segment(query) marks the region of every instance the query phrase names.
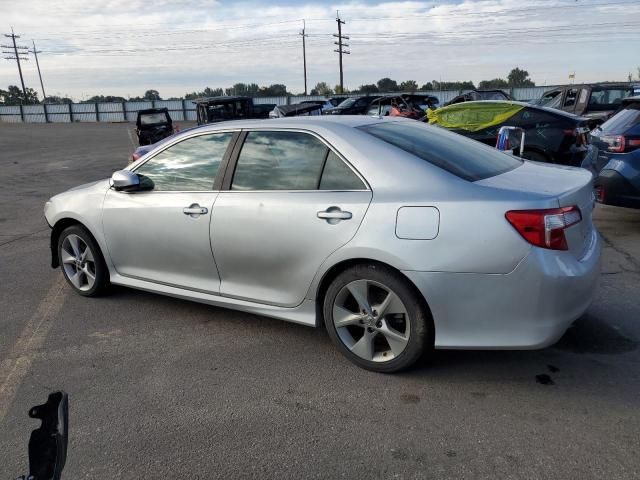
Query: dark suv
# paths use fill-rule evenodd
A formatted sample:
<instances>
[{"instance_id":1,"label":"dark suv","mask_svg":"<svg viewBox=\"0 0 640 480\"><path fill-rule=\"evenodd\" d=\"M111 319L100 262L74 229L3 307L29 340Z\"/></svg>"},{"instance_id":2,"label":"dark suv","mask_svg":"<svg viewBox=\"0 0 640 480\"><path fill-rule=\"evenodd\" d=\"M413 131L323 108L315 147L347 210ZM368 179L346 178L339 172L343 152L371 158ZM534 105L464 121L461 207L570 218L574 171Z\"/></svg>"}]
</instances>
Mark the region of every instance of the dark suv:
<instances>
[{"instance_id":1,"label":"dark suv","mask_svg":"<svg viewBox=\"0 0 640 480\"><path fill-rule=\"evenodd\" d=\"M633 95L634 87L628 84L587 84L583 85L570 85L554 89L545 93L540 100L536 101L538 105L561 110L591 119L593 126L603 123L620 107L623 99Z\"/></svg>"},{"instance_id":2,"label":"dark suv","mask_svg":"<svg viewBox=\"0 0 640 480\"><path fill-rule=\"evenodd\" d=\"M598 148L599 153L596 161L592 168L598 176L594 182L596 193L596 198L600 203L635 208L640 208L640 96L625 99L620 109L606 122L591 132L591 142Z\"/></svg>"}]
</instances>

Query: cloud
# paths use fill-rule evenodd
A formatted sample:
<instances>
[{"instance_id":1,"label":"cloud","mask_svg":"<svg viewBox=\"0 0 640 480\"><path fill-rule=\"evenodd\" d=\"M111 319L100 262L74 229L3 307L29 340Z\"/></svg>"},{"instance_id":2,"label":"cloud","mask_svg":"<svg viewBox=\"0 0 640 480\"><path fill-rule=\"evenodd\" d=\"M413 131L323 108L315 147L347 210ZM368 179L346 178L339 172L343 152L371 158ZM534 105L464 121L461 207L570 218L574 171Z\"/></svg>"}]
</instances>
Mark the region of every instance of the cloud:
<instances>
[{"instance_id":1,"label":"cloud","mask_svg":"<svg viewBox=\"0 0 640 480\"><path fill-rule=\"evenodd\" d=\"M310 86L322 80L332 85L338 83L337 54L333 53L336 9L347 23L343 27L352 53L344 58L346 85L352 88L388 76L398 80L415 79L420 84L433 79L478 81L505 75L515 66L527 69L538 84L563 83L574 70L578 81L622 80L637 67L631 63L640 30L640 4L631 0L588 0L584 2L492 0L440 3L415 1L353 2L343 4L282 2L221 2L213 0L159 1L128 0L82 1L27 0L4 14L5 24L14 26L24 44L36 39L45 83L48 92L73 96L100 94L140 95L149 88L158 89L163 96L177 96L207 86L229 86L235 82L284 83L293 91L302 91L302 58L300 30L306 18L308 75ZM0 86L19 83L14 62L0 62ZM38 86L36 67L30 61L24 67L26 84Z\"/></svg>"}]
</instances>

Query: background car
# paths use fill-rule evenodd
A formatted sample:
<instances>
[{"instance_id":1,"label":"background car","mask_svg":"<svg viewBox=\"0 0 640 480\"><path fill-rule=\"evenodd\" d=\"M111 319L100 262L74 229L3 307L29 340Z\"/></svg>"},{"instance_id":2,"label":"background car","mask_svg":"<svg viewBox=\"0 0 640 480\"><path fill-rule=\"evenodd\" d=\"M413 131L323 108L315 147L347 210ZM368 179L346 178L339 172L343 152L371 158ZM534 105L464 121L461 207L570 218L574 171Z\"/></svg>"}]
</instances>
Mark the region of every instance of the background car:
<instances>
[{"instance_id":1,"label":"background car","mask_svg":"<svg viewBox=\"0 0 640 480\"><path fill-rule=\"evenodd\" d=\"M489 90L473 90L462 94L455 97L444 105L445 106L465 102L471 101L488 100L514 100L511 96L502 90L498 89L491 89Z\"/></svg>"},{"instance_id":2,"label":"background car","mask_svg":"<svg viewBox=\"0 0 640 480\"><path fill-rule=\"evenodd\" d=\"M503 126L512 126L524 129L525 135L524 158L537 161L574 166L580 166L589 151L588 145L589 141L587 136L589 120L578 116L553 109L532 105L521 102L480 101L459 103L428 112L430 122L491 146L495 146L499 130Z\"/></svg>"},{"instance_id":3,"label":"background car","mask_svg":"<svg viewBox=\"0 0 640 480\"><path fill-rule=\"evenodd\" d=\"M174 133L173 124L167 108L155 108L151 109L138 110L136 124L136 132L140 146L150 145L170 136Z\"/></svg>"},{"instance_id":4,"label":"background car","mask_svg":"<svg viewBox=\"0 0 640 480\"><path fill-rule=\"evenodd\" d=\"M600 203L640 209L640 96L625 99L617 113L600 126L591 132L591 141L598 148L599 154L593 170L597 175L595 182L596 199Z\"/></svg>"},{"instance_id":5,"label":"background car","mask_svg":"<svg viewBox=\"0 0 640 480\"><path fill-rule=\"evenodd\" d=\"M401 116L417 120L423 120L426 116L426 110L437 108L438 102L437 97L425 94L401 94L399 95L388 95L374 99L370 104L366 114L379 116ZM395 115L393 109L394 105L396 108Z\"/></svg>"},{"instance_id":6,"label":"background car","mask_svg":"<svg viewBox=\"0 0 640 480\"><path fill-rule=\"evenodd\" d=\"M538 105L561 110L588 118L592 121L591 126L593 127L607 120L622 104L622 100L634 94L634 86L627 84L586 84L582 85L570 85L557 88L545 93L540 100L536 101Z\"/></svg>"},{"instance_id":7,"label":"background car","mask_svg":"<svg viewBox=\"0 0 640 480\"><path fill-rule=\"evenodd\" d=\"M375 99L380 96L360 96L358 97L350 97L344 100L337 106L333 108L328 109L323 113L334 115L353 115L366 114L370 104Z\"/></svg>"},{"instance_id":8,"label":"background car","mask_svg":"<svg viewBox=\"0 0 640 480\"><path fill-rule=\"evenodd\" d=\"M590 303L599 278L600 239L592 223L592 175L584 169L559 168L521 160L440 128L402 118L344 117L319 116L219 123L177 135L108 180L98 181L55 196L45 205L45 216L51 228L52 267L60 266L69 285L82 296L100 295L112 283L315 326L324 325L340 351L358 366L383 373L407 368L431 348L541 348L556 341Z\"/></svg>"}]
</instances>

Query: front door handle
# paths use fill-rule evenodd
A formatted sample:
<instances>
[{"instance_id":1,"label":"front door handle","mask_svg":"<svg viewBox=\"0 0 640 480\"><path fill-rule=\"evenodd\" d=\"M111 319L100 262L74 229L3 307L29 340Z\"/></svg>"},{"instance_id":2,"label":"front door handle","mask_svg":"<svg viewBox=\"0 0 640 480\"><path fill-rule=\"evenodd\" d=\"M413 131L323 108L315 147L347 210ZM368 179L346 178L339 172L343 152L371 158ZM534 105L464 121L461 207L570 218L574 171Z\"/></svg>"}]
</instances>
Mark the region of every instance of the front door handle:
<instances>
[{"instance_id":1,"label":"front door handle","mask_svg":"<svg viewBox=\"0 0 640 480\"><path fill-rule=\"evenodd\" d=\"M342 220L347 220L352 218L352 213L348 211L342 211L339 207L333 206L328 208L324 211L317 212L317 217L321 219L325 219L329 224L336 224Z\"/></svg>"},{"instance_id":2,"label":"front door handle","mask_svg":"<svg viewBox=\"0 0 640 480\"><path fill-rule=\"evenodd\" d=\"M189 215L194 218L196 218L200 216L201 215L208 213L208 208L204 207L199 206L196 202L188 207L183 208L183 212L185 215Z\"/></svg>"}]
</instances>

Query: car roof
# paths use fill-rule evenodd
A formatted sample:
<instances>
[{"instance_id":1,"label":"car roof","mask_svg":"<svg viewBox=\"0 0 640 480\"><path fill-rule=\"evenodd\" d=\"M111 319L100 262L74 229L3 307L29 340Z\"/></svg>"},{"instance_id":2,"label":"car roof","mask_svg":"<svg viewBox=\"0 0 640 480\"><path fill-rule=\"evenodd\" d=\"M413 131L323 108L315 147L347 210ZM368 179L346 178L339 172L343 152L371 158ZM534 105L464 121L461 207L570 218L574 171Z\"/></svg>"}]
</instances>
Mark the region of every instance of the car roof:
<instances>
[{"instance_id":1,"label":"car roof","mask_svg":"<svg viewBox=\"0 0 640 480\"><path fill-rule=\"evenodd\" d=\"M196 104L205 103L223 103L237 101L241 101L252 100L252 97L242 96L218 96L214 97L205 97L192 100L192 102Z\"/></svg>"},{"instance_id":2,"label":"car roof","mask_svg":"<svg viewBox=\"0 0 640 480\"><path fill-rule=\"evenodd\" d=\"M340 126L350 127L353 128L383 121L399 121L399 117L392 118L360 115L322 115L318 116L308 116L292 117L269 119L257 119L237 120L218 122L211 124L203 125L199 128L204 130L239 129L262 128L272 126L279 128L306 128ZM413 121L413 120L402 119L402 120Z\"/></svg>"}]
</instances>

